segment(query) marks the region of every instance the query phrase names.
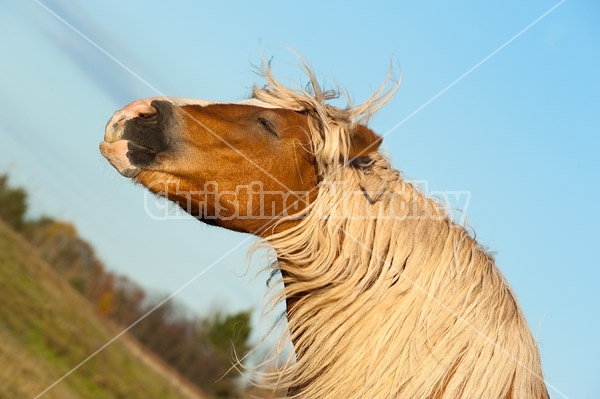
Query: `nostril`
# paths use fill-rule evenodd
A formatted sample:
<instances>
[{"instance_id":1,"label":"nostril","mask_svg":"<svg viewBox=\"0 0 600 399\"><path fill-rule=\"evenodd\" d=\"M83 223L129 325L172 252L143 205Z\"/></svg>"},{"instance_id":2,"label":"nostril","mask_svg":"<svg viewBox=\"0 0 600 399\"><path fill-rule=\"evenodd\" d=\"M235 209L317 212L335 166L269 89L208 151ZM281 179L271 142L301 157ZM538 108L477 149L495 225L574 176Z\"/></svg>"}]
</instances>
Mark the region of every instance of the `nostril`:
<instances>
[{"instance_id":1,"label":"nostril","mask_svg":"<svg viewBox=\"0 0 600 399\"><path fill-rule=\"evenodd\" d=\"M144 111L138 113L138 117L144 120L153 120L157 118L158 113L156 109L152 107L152 111L148 111L144 110Z\"/></svg>"},{"instance_id":2,"label":"nostril","mask_svg":"<svg viewBox=\"0 0 600 399\"><path fill-rule=\"evenodd\" d=\"M156 108L149 104L140 104L133 109L135 116L144 119L151 119L156 116L158 112Z\"/></svg>"},{"instance_id":3,"label":"nostril","mask_svg":"<svg viewBox=\"0 0 600 399\"><path fill-rule=\"evenodd\" d=\"M156 112L152 113L141 113L137 116L143 119L150 119L155 116L156 116L157 113Z\"/></svg>"}]
</instances>

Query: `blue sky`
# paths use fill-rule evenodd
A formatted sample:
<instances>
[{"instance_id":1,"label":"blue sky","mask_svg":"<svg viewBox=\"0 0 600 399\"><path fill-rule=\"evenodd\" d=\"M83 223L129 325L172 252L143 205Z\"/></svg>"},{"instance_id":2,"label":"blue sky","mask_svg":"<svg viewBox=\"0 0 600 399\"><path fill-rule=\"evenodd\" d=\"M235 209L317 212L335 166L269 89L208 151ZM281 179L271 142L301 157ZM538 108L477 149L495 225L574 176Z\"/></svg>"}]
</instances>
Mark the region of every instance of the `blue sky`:
<instances>
[{"instance_id":1,"label":"blue sky","mask_svg":"<svg viewBox=\"0 0 600 399\"><path fill-rule=\"evenodd\" d=\"M593 1L420 2L387 4L371 2L194 2L130 1L81 2L54 0L0 2L0 168L30 190L33 213L47 213L74 222L111 269L129 276L151 290L170 293L197 277L175 296L195 310L261 308L266 276L253 277L262 264L258 258L247 273L245 255L253 239L204 225L192 220L153 220L144 211L145 192L117 174L100 155L97 147L111 113L134 99L161 94L228 101L246 99L253 85L263 83L253 69L263 55L272 60L276 75L289 84L305 83L290 48L305 56L325 84L341 83L358 103L382 83L391 59L404 80L396 97L369 124L385 137L384 148L408 178L426 181L428 191L469 191L468 221L481 242L497 253L497 261L516 292L541 349L545 374L553 398L600 398L599 290L600 266L595 253L599 241L600 109L600 3ZM520 32L557 4L554 10L518 36ZM87 37L80 36L57 16Z\"/></svg>"}]
</instances>

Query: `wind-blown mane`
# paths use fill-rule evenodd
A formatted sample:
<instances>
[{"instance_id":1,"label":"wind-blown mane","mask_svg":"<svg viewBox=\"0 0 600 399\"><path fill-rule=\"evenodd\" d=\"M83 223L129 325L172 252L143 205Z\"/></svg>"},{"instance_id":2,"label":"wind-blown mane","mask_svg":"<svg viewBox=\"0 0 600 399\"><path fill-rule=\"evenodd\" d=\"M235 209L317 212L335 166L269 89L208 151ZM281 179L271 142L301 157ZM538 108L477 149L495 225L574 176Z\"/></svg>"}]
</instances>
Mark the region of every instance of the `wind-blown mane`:
<instances>
[{"instance_id":1,"label":"wind-blown mane","mask_svg":"<svg viewBox=\"0 0 600 399\"><path fill-rule=\"evenodd\" d=\"M376 151L356 159L349 159L351 134L393 96L397 85L385 93L383 85L365 104L340 109L327 104L335 92L323 91L307 67L310 85L307 90L292 90L276 81L267 66L264 70L267 86L254 89L253 97L272 105L307 113L309 117L310 135L320 181L315 199L294 227L270 236L265 240L276 252L285 285L280 299L295 299L287 314L289 335L294 344L297 361L276 376L283 385L294 387L289 394L296 398L548 398L542 374L538 349L511 290L489 254L462 227L453 222L442 206L428 198L393 169L385 156Z\"/></svg>"}]
</instances>

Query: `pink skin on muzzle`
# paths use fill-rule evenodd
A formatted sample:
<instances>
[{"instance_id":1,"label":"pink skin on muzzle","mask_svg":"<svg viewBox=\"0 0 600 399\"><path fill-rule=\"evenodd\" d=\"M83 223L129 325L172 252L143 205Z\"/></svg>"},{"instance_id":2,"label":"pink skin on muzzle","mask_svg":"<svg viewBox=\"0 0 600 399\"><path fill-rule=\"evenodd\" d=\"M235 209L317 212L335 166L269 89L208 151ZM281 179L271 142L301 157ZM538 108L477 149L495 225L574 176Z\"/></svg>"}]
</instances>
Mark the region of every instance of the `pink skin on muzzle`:
<instances>
[{"instance_id":1,"label":"pink skin on muzzle","mask_svg":"<svg viewBox=\"0 0 600 399\"><path fill-rule=\"evenodd\" d=\"M157 112L155 108L150 105L154 98L149 98L135 101L115 113L106 125L104 141L100 142L100 152L121 175L130 178L134 177L140 172L140 168L132 165L127 155L129 150L128 146L129 140L120 139L123 133L125 122L140 115L151 115Z\"/></svg>"}]
</instances>

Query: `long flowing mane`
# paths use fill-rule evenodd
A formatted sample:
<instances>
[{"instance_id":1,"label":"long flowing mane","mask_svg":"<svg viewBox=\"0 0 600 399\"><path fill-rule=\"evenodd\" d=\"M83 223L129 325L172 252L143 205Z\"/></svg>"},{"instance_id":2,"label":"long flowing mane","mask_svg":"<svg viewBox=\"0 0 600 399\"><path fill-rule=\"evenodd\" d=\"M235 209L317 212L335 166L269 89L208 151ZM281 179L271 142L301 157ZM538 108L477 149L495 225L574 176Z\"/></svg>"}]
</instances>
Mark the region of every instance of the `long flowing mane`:
<instances>
[{"instance_id":1,"label":"long flowing mane","mask_svg":"<svg viewBox=\"0 0 600 399\"><path fill-rule=\"evenodd\" d=\"M316 198L295 227L270 236L266 241L276 252L285 287L279 299L295 298L294 306L288 309L288 332L294 344L297 361L280 372L276 379L283 385L295 387L290 396L307 398L548 398L542 374L538 349L512 291L495 264L493 256L482 248L463 227L454 222L444 208L402 177L385 156L376 151L358 159L348 159L351 133L391 98L397 86L386 92L383 85L365 104L340 109L327 104L336 94L321 89L310 69L305 68L311 82L306 90L292 90L275 80L269 68L265 66L266 87L254 89L254 97L266 103L307 113L310 120L310 134L320 180Z\"/></svg>"}]
</instances>

